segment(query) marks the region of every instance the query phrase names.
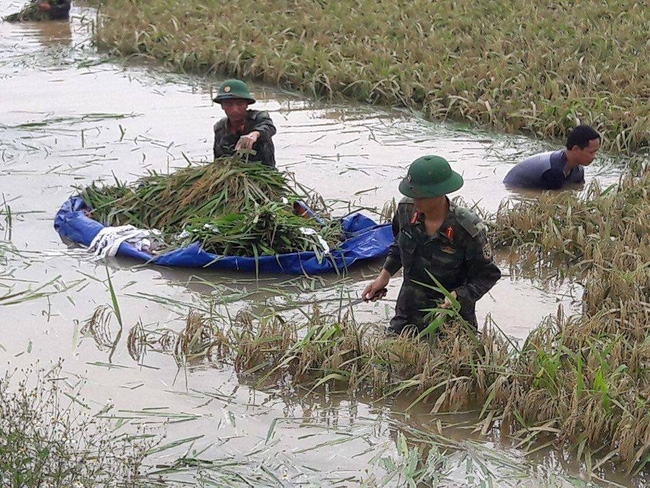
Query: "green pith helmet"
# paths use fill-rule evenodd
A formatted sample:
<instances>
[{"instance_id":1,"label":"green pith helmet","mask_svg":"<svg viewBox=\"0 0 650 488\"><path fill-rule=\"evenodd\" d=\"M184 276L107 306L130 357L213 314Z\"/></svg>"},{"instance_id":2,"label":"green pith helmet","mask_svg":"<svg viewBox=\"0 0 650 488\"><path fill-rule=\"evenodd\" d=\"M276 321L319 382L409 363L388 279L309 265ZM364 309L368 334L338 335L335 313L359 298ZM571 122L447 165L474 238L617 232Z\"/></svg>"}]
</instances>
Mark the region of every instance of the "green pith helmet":
<instances>
[{"instance_id":1,"label":"green pith helmet","mask_svg":"<svg viewBox=\"0 0 650 488\"><path fill-rule=\"evenodd\" d=\"M463 183L463 179L461 175L453 171L448 162L444 158L437 156L424 156L415 160L409 167L407 174L399 184L399 191L404 195L411 198L427 198L441 196L455 191L462 187Z\"/></svg>"},{"instance_id":2,"label":"green pith helmet","mask_svg":"<svg viewBox=\"0 0 650 488\"><path fill-rule=\"evenodd\" d=\"M235 79L225 80L220 86L217 95L213 100L214 102L219 103L224 100L231 99L245 99L249 104L253 104L256 101L250 93L248 87L243 81Z\"/></svg>"}]
</instances>

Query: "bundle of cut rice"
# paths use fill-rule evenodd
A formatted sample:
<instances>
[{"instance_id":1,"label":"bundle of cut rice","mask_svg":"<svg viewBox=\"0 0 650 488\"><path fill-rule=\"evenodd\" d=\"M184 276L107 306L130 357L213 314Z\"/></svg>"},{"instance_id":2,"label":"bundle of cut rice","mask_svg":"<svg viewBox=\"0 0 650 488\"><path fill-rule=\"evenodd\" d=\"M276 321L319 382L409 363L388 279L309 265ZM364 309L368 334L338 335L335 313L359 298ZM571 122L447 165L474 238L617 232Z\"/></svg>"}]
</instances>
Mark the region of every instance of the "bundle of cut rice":
<instances>
[{"instance_id":1,"label":"bundle of cut rice","mask_svg":"<svg viewBox=\"0 0 650 488\"><path fill-rule=\"evenodd\" d=\"M301 186L301 194L289 185L288 176L272 168L243 162L237 156L230 158L223 158L209 164L189 166L167 175L152 172L129 186L116 180L114 187L93 184L81 190L81 196L90 209L91 217L105 225L113 226L130 224L140 228L159 229L170 246L183 245L198 240L205 251L221 255L244 256L256 256L324 249L324 240L330 248L338 242L341 230L337 221L329 221L322 199ZM320 219L296 215L293 209L295 202L308 200L313 205L319 205Z\"/></svg>"}]
</instances>

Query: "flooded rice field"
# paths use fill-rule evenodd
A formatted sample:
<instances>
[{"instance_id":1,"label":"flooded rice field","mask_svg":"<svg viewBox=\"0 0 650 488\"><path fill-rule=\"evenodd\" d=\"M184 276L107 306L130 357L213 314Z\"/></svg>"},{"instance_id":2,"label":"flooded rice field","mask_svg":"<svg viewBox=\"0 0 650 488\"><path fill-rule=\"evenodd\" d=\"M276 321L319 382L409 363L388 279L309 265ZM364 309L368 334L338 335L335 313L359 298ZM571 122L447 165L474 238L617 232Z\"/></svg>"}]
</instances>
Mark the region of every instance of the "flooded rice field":
<instances>
[{"instance_id":1,"label":"flooded rice field","mask_svg":"<svg viewBox=\"0 0 650 488\"><path fill-rule=\"evenodd\" d=\"M333 312L345 302L356 299L381 266L381 262L362 263L345 276L259 276L191 269L173 269L145 266L123 259L97 261L83 249L67 247L52 228L54 214L75 190L96 181L133 181L150 170L167 171L212 157L212 125L224 113L210 100L221 79L169 74L160 69L107 60L88 40L95 12L74 5L70 22L0 24L0 167L0 315L2 322L0 357L3 371L64 360L63 373L73 381L82 381L84 402L93 410L105 409L132 424L142 424L165 437L166 448L152 457L170 486L196 483L197 471L205 485L223 486L400 486L403 481L387 467L410 462L399 439L427 437L440 464L440 486L580 486L580 467L545 450L529 457L497 436L478 435L470 429L472 415L433 415L424 410L404 413L406 406L397 401L373 402L368 399L305 392L295 389L262 389L247 378L238 377L231 367L200 364L179 368L173 356L150 347L135 356L128 343L128 332L139 322L145 330L182 330L190 309L228 319L244 308L257 312L269 306L308 310L313 303ZM501 182L508 169L523 156L552 146L524 138L493 134L458 125L429 123L408 112L366 106L317 102L277 89L252 85L259 107L269 111L278 129L275 140L278 169L292 171L299 182L315 190L344 214L349 205L365 207L370 215L398 195L397 184L411 160L428 153L445 156L467 181L458 194L492 213L504 198L514 197ZM512 276L503 260L504 277L478 304L479 323L489 317L509 336L521 341L542 319L561 308L568 314L580 312L581 289L551 277ZM392 279L386 301L354 305L355 319L382 327L389 320L401 279ZM90 333L84 327L97 308L115 303L119 304L122 324L112 321L102 332ZM622 164L602 156L586 170L588 181L597 177L605 184L616 182ZM187 466L165 471L181 456L210 460L199 468ZM14 1L0 0L0 16L17 10L21 6ZM612 473L610 482L635 487L630 480Z\"/></svg>"}]
</instances>

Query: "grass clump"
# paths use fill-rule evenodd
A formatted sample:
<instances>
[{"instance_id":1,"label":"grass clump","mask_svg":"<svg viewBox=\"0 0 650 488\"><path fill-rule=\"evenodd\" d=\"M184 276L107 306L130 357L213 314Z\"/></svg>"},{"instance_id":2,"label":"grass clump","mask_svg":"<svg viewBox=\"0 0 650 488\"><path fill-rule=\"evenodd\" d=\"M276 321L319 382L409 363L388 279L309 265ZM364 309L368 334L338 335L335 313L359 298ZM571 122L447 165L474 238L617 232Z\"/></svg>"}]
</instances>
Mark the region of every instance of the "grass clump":
<instances>
[{"instance_id":1,"label":"grass clump","mask_svg":"<svg viewBox=\"0 0 650 488\"><path fill-rule=\"evenodd\" d=\"M185 328L170 341L166 333L143 331L139 325L129 332L129 349L135 351L149 348L170 353L187 361L204 361L215 364L230 363L241 378L256 378L259 385L274 386L290 382L303 388L313 389L325 386L331 391L369 395L376 398L401 394L412 396L412 407L423 401L435 401L435 410L456 410L475 405L486 395L498 372L504 368L509 356L508 341L489 328L478 337L456 318L444 323L432 341L418 340L404 336L388 340L370 324L357 324L350 311L337 315L328 315L316 307L304 313L304 319L287 319L270 309L258 317L243 309L227 327L214 318L206 318L195 312L190 313Z\"/></svg>"},{"instance_id":2,"label":"grass clump","mask_svg":"<svg viewBox=\"0 0 650 488\"><path fill-rule=\"evenodd\" d=\"M0 380L0 485L8 487L110 487L127 486L132 487L147 486L141 477L141 468L148 451L157 441L142 433L131 435L117 432L107 420L89 414L84 404L78 398L78 394L70 394L62 373L62 365L59 363L49 370L33 368L22 371L24 378L16 381L16 371L6 373Z\"/></svg>"},{"instance_id":3,"label":"grass clump","mask_svg":"<svg viewBox=\"0 0 650 488\"><path fill-rule=\"evenodd\" d=\"M647 415L650 404L650 343L648 339L648 325L650 321L650 253L648 193L650 186L650 169L644 167L638 175L628 174L617 184L603 190L593 181L583 196L572 193L545 193L535 200L523 200L505 205L498 211L492 224L496 243L515 249L525 262L561 267L563 275L583 286L582 314L566 318L562 313L549 318L530 334L510 371L494 388L494 404L501 413L505 425L512 426L522 441L528 443L548 434L560 440L560 445L573 450L586 459L595 451L603 460L620 463L633 473L641 470L650 460L650 430Z\"/></svg>"},{"instance_id":4,"label":"grass clump","mask_svg":"<svg viewBox=\"0 0 650 488\"><path fill-rule=\"evenodd\" d=\"M403 336L388 340L370 324L356 324L349 313L339 317L322 315L317 308L305 314L304 321L290 321L272 312L258 318L244 312L238 315L231 328L212 325L210 339L196 335L195 344L203 343L202 359L215 365L232 364L240 379L253 378L258 386L283 389L289 384L308 391L321 391L382 399L399 397L407 403L406 412L424 406L432 412L474 411L479 414L474 430L486 434L495 428L516 441L518 446L531 451L551 447L570 452L588 463L589 475L596 475L605 464L620 465L633 474L641 473L650 459L650 424L647 417L650 394L650 342L647 338L647 310L643 310L645 322L630 317L648 307L623 307L621 313L629 319L625 321L611 311L588 317L550 317L535 330L520 348L494 327L486 326L478 337L459 320L452 319L442 324L433 338L427 342Z\"/></svg>"},{"instance_id":5,"label":"grass clump","mask_svg":"<svg viewBox=\"0 0 650 488\"><path fill-rule=\"evenodd\" d=\"M452 119L483 125L504 132L533 134L543 138L562 138L579 122L594 125L604 136L604 148L625 153L648 147L650 140L650 107L637 101L647 99L647 81L650 76L650 52L647 48L647 28L650 12L642 3L625 1L545 2L522 0L497 4L489 0L437 1L417 0L407 3L390 0L322 2L262 2L242 0L234 10L230 4L200 0L177 2L117 0L102 4L96 37L99 46L125 56L144 56L160 60L172 69L239 77L327 97L341 96L364 102L403 106L417 111L429 119Z\"/></svg>"},{"instance_id":6,"label":"grass clump","mask_svg":"<svg viewBox=\"0 0 650 488\"><path fill-rule=\"evenodd\" d=\"M49 20L50 16L48 12L40 9L39 6L40 2L36 1L29 1L25 7L20 11L6 16L2 19L7 22L39 21Z\"/></svg>"},{"instance_id":7,"label":"grass clump","mask_svg":"<svg viewBox=\"0 0 650 488\"><path fill-rule=\"evenodd\" d=\"M323 241L333 248L341 237L340 222L327 219L327 210L319 197L292 189L287 175L258 164L246 164L234 155L210 164L189 166L166 175L153 172L130 185L118 182L113 186L99 186L94 183L82 189L81 196L90 209L90 215L105 225L134 225L140 228L159 229L169 248L199 242L205 251L219 255L238 256L257 256L306 251L324 252ZM311 218L296 214L294 207L308 201L324 218Z\"/></svg>"}]
</instances>

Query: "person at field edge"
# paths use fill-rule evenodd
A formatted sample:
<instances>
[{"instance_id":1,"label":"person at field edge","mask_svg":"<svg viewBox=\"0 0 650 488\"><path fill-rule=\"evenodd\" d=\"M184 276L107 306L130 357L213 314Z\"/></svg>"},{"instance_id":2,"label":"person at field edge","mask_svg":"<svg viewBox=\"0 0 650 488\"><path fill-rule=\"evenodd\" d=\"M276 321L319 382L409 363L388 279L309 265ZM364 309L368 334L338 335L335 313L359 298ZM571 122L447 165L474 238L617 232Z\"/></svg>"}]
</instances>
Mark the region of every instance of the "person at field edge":
<instances>
[{"instance_id":1,"label":"person at field edge","mask_svg":"<svg viewBox=\"0 0 650 488\"><path fill-rule=\"evenodd\" d=\"M69 17L69 13L71 6L71 0L47 0L45 1L38 1L39 9L44 12L48 15L50 20L67 20Z\"/></svg>"},{"instance_id":2,"label":"person at field edge","mask_svg":"<svg viewBox=\"0 0 650 488\"><path fill-rule=\"evenodd\" d=\"M9 22L32 21L55 20L67 20L69 17L69 13L71 6L71 0L32 0L20 12L5 17L4 20Z\"/></svg>"},{"instance_id":3,"label":"person at field edge","mask_svg":"<svg viewBox=\"0 0 650 488\"><path fill-rule=\"evenodd\" d=\"M594 159L600 147L601 137L597 131L588 125L579 125L569 133L565 149L537 154L519 163L512 168L505 177L504 182L507 186L518 188L559 189L566 184L575 183L584 183L584 167L590 165Z\"/></svg>"},{"instance_id":4,"label":"person at field edge","mask_svg":"<svg viewBox=\"0 0 650 488\"><path fill-rule=\"evenodd\" d=\"M266 166L275 167L275 149L271 138L276 134L276 129L268 112L248 109L248 106L256 102L245 83L241 80L231 79L223 82L220 86L217 95L213 101L220 104L226 115L214 125L214 141L213 150L215 159L224 156L232 156L240 149L254 150L255 154L247 155L248 160L261 163Z\"/></svg>"},{"instance_id":5,"label":"person at field edge","mask_svg":"<svg viewBox=\"0 0 650 488\"><path fill-rule=\"evenodd\" d=\"M487 238L484 224L472 211L456 205L446 195L459 189L464 185L461 175L452 170L447 160L438 156L425 156L417 159L409 166L407 174L399 185L399 190L405 197L399 203L392 222L394 239L380 274L364 289L362 297L365 301L378 299L391 278L399 269L403 267L403 282L398 296L394 315L385 331L387 335L396 335L408 330L423 331L428 324L427 309L450 306L449 300L440 292L432 288L435 284L430 275L434 276L459 302L461 316L476 330L478 326L475 311L475 303L491 289L501 276L501 272L494 262L491 248Z\"/></svg>"}]
</instances>

